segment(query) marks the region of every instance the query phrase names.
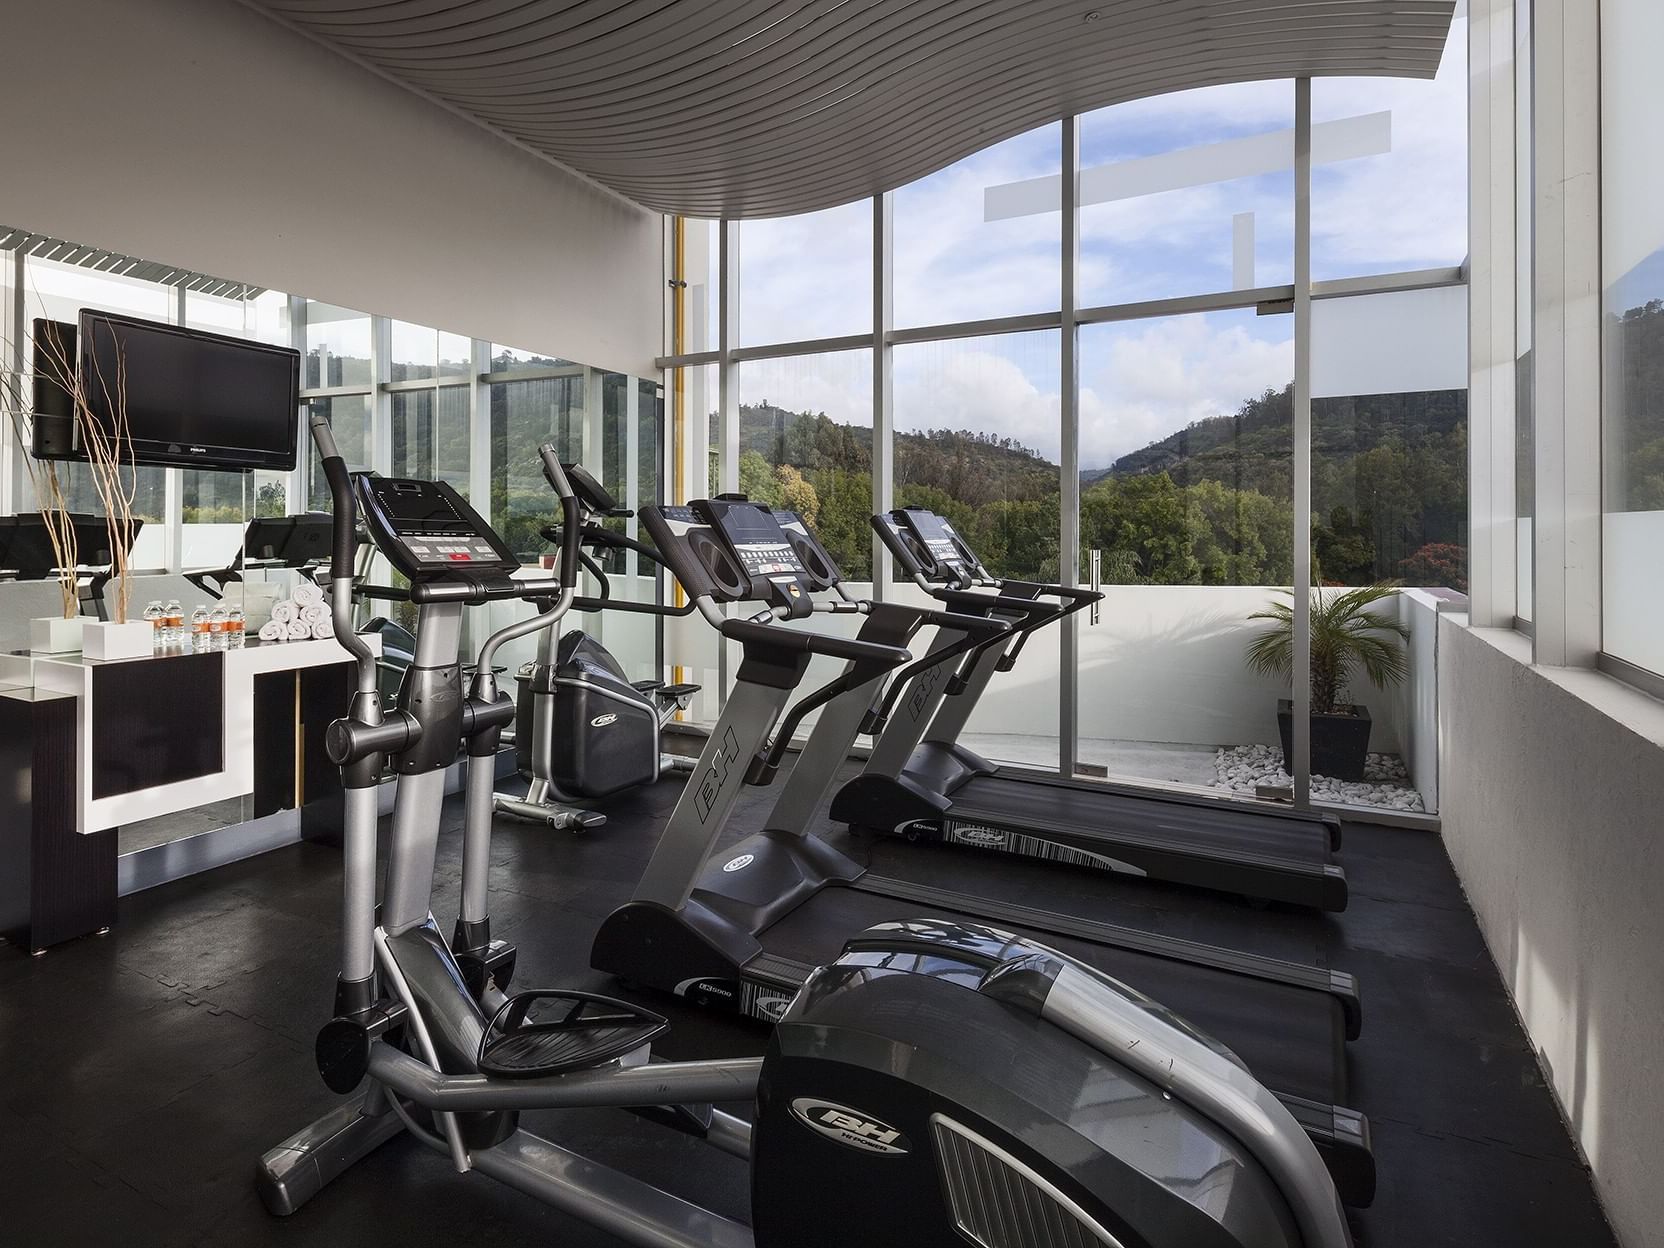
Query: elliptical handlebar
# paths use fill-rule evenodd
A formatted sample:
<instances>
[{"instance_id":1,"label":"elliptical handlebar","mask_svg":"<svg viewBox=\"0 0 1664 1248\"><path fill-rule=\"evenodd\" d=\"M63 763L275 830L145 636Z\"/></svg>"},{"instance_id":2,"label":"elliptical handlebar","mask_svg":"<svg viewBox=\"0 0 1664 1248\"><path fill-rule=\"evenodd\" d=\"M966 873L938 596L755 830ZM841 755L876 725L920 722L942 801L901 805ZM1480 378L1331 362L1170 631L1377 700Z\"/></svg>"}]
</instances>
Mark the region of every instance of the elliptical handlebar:
<instances>
[{"instance_id":1,"label":"elliptical handlebar","mask_svg":"<svg viewBox=\"0 0 1664 1248\"><path fill-rule=\"evenodd\" d=\"M336 641L353 656L357 666L357 693L374 695L379 687L375 653L353 627L352 608L357 546L357 510L350 474L336 444L327 416L315 410L310 419L310 426L332 500L331 617Z\"/></svg>"},{"instance_id":2,"label":"elliptical handlebar","mask_svg":"<svg viewBox=\"0 0 1664 1248\"><path fill-rule=\"evenodd\" d=\"M578 582L582 513L581 505L560 462L558 452L552 442L545 442L539 450L545 477L560 499L562 514L562 543L559 561L559 578L562 591L575 591Z\"/></svg>"}]
</instances>

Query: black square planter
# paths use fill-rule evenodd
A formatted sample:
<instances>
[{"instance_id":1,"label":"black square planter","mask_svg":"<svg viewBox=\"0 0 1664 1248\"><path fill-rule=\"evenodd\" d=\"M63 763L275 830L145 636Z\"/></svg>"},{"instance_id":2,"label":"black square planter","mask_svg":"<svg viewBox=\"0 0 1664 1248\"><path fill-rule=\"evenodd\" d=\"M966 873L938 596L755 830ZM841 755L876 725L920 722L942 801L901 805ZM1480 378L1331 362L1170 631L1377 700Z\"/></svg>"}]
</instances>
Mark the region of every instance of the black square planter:
<instances>
[{"instance_id":1,"label":"black square planter","mask_svg":"<svg viewBox=\"0 0 1664 1248\"><path fill-rule=\"evenodd\" d=\"M1365 765L1371 730L1371 719L1366 706L1353 706L1354 715L1323 714L1313 713L1311 717L1311 770L1313 774L1340 780L1361 781L1365 779ZM1293 761L1292 700L1278 699L1278 718L1284 770L1292 776L1294 771Z\"/></svg>"}]
</instances>

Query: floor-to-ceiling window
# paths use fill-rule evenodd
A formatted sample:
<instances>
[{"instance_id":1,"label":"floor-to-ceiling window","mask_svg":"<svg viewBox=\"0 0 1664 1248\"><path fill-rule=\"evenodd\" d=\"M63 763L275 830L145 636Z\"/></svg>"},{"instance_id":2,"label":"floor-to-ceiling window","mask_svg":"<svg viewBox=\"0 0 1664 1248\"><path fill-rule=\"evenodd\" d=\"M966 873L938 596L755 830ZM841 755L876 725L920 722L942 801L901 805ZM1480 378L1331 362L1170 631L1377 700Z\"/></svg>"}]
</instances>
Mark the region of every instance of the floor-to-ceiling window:
<instances>
[{"instance_id":1,"label":"floor-to-ceiling window","mask_svg":"<svg viewBox=\"0 0 1664 1248\"><path fill-rule=\"evenodd\" d=\"M703 483L684 476L680 498L732 485L775 503L789 496L812 508L852 574L864 566L849 520L858 512L914 503L947 512L999 575L1096 584L1108 595L1097 611L1075 617L1068 642L1030 644L1017 671L991 686L970 728L987 754L1050 768L1241 792L1293 788L1279 744L1277 700L1291 685L1254 670L1244 654L1265 609L1287 599L1299 550L1310 541L1319 586L1383 585L1384 610L1397 619L1402 594L1461 595L1467 576L1463 295L1466 224L1466 20L1458 19L1434 81L1331 79L1312 84L1309 121L1298 126L1293 82L1237 83L1127 103L1007 139L885 197L778 221L688 222L677 280L704 294L668 339L675 427L711 450ZM1416 809L1401 688L1376 690L1368 679L1353 683L1358 705L1375 706L1370 786L1320 796ZM1393 370L1394 342L1367 337L1372 316L1416 315L1441 349ZM1310 538L1295 504L1296 436L1311 439ZM722 317L724 250L737 277L735 332L689 333ZM1311 273L1311 319L1297 324L1293 279ZM1296 344L1313 352L1313 384L1296 394ZM736 440L722 441L722 394L732 395ZM1297 207L1306 193L1310 244L1302 257ZM703 391L696 415L685 399L696 379Z\"/></svg>"}]
</instances>

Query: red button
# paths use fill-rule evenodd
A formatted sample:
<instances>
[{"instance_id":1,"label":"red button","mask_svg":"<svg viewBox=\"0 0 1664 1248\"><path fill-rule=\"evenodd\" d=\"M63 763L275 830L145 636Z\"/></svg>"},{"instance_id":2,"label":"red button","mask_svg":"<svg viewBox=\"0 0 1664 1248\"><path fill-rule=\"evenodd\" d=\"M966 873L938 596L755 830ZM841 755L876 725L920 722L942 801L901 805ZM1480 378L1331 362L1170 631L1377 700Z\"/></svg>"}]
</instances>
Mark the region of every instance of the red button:
<instances>
[{"instance_id":1,"label":"red button","mask_svg":"<svg viewBox=\"0 0 1664 1248\"><path fill-rule=\"evenodd\" d=\"M452 561L471 561L471 556L466 553L452 553L448 555L448 559Z\"/></svg>"}]
</instances>

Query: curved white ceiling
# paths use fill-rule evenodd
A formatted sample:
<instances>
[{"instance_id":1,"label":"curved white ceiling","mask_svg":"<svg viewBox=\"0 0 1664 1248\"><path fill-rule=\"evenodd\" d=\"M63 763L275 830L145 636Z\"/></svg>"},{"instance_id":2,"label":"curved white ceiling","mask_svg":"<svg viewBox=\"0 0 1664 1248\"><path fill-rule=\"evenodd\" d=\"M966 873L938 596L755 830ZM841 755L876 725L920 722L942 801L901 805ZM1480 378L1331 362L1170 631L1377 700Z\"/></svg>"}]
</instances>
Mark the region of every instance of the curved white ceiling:
<instances>
[{"instance_id":1,"label":"curved white ceiling","mask_svg":"<svg viewBox=\"0 0 1664 1248\"><path fill-rule=\"evenodd\" d=\"M650 208L705 217L777 216L828 207L904 185L979 149L1063 116L1143 96L1226 82L1311 75L1433 76L1447 36L1454 0L594 0L251 0L260 8L335 49Z\"/></svg>"}]
</instances>

